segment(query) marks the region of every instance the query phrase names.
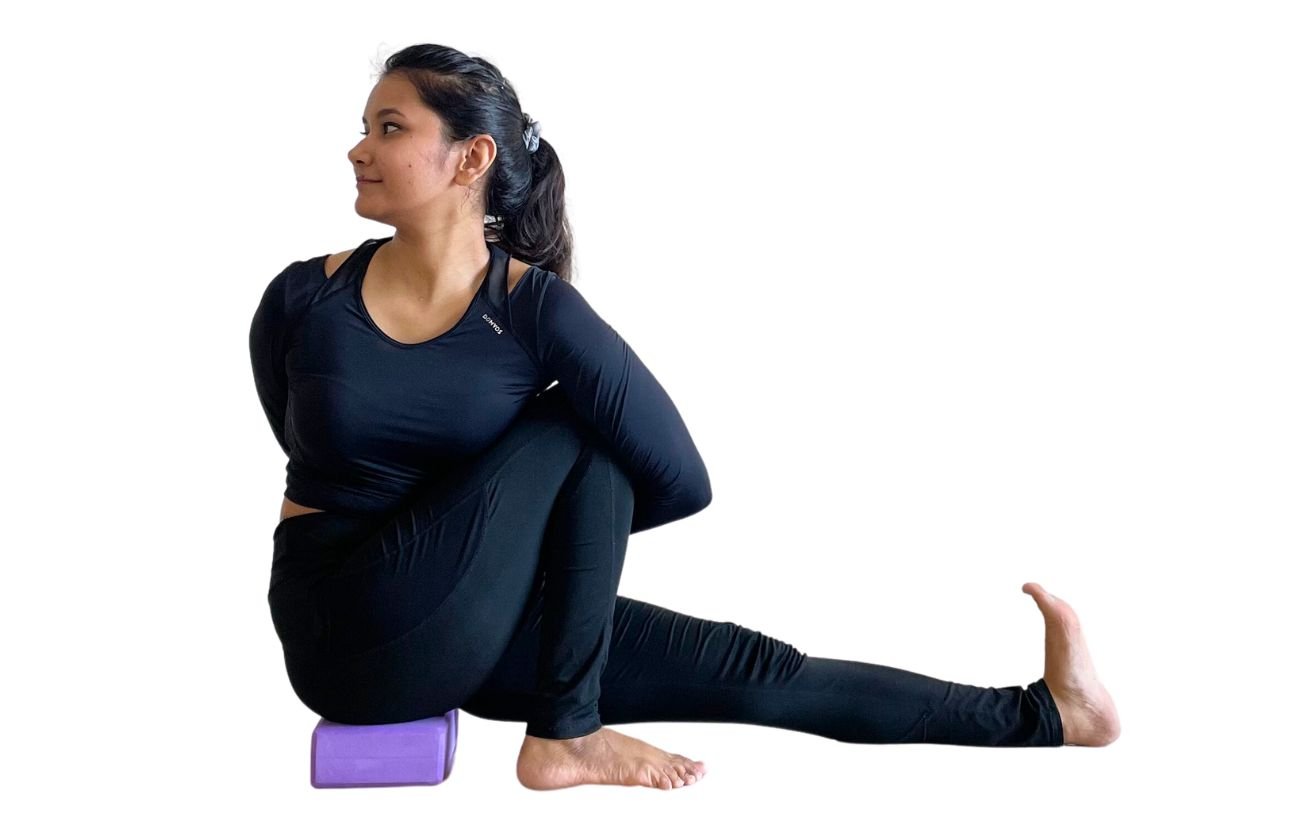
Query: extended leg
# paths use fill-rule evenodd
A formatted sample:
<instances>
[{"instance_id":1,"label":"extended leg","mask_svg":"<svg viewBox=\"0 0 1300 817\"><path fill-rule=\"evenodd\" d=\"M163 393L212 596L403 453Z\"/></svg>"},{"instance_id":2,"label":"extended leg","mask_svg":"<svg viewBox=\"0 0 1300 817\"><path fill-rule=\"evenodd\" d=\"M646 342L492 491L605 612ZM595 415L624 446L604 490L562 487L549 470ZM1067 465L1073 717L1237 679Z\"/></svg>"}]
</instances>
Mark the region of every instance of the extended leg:
<instances>
[{"instance_id":1,"label":"extended leg","mask_svg":"<svg viewBox=\"0 0 1300 817\"><path fill-rule=\"evenodd\" d=\"M1063 744L1060 715L1041 678L1028 686L995 688L957 684L900 669L850 660L807 656L786 642L734 623L705 620L634 599L617 597L609 659L601 680L600 716L605 724L660 721L745 723L800 731L852 743L940 743L987 746L1058 746ZM538 692L530 686L529 660L539 647L536 616L527 619L489 681L463 708L472 715L501 720L526 720Z\"/></svg>"}]
</instances>

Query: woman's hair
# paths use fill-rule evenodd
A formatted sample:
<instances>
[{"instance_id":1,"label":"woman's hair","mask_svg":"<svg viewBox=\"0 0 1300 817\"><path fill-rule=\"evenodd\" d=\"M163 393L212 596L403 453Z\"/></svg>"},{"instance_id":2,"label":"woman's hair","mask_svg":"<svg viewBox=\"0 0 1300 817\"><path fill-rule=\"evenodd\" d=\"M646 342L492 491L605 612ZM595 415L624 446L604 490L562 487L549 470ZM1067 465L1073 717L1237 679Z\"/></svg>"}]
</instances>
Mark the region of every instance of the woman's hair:
<instances>
[{"instance_id":1,"label":"woman's hair","mask_svg":"<svg viewBox=\"0 0 1300 817\"><path fill-rule=\"evenodd\" d=\"M539 138L536 150L530 153L523 137L531 120L523 113L512 86L488 60L467 55L451 47L433 44L417 44L404 48L385 59L380 77L398 74L412 82L423 102L443 120L447 145L480 134L491 135L497 146L496 158L485 176L485 234L512 255L551 272L567 282L571 280L572 237L565 210L565 179L559 159L546 138Z\"/></svg>"}]
</instances>

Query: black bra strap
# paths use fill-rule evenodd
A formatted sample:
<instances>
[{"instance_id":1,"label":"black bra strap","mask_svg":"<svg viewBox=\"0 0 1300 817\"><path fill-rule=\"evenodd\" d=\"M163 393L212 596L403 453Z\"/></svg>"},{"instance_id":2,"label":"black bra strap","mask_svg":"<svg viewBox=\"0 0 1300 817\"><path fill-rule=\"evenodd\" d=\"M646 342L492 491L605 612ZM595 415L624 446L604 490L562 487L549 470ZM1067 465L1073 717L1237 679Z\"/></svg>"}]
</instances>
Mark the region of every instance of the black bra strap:
<instances>
[{"instance_id":1,"label":"black bra strap","mask_svg":"<svg viewBox=\"0 0 1300 817\"><path fill-rule=\"evenodd\" d=\"M357 270L368 265L371 258L380 245L391 240L392 236L381 239L366 239L344 262L344 266Z\"/></svg>"},{"instance_id":2,"label":"black bra strap","mask_svg":"<svg viewBox=\"0 0 1300 817\"><path fill-rule=\"evenodd\" d=\"M506 319L505 298L507 292L509 253L494 242L487 242L492 256L488 274L487 289L487 297L491 306L497 314L498 318Z\"/></svg>"},{"instance_id":3,"label":"black bra strap","mask_svg":"<svg viewBox=\"0 0 1300 817\"><path fill-rule=\"evenodd\" d=\"M320 289L319 295L322 296L337 289L350 285L360 269L368 264L370 259L381 244L390 239L367 239L355 248Z\"/></svg>"}]
</instances>

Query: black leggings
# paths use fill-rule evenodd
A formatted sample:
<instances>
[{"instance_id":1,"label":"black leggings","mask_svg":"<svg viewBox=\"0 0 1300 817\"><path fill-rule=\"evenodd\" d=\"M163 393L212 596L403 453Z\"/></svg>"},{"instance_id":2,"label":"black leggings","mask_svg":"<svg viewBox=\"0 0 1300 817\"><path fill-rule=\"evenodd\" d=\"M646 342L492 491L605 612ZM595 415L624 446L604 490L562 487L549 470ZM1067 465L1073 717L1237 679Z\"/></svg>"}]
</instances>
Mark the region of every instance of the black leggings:
<instances>
[{"instance_id":1,"label":"black leggings","mask_svg":"<svg viewBox=\"0 0 1300 817\"><path fill-rule=\"evenodd\" d=\"M477 717L526 723L526 735L556 739L587 735L604 725L656 721L731 722L790 729L852 743L940 743L985 746L1058 746L1064 744L1060 714L1042 678L1024 688L963 685L881 665L806 655L789 644L735 623L701 619L616 594L630 530L633 496L629 481L603 441L574 414L562 394L555 387L539 396L488 450L434 482L394 515L379 518L320 512L288 517L276 526L269 602L291 685L302 703L326 720L350 724L394 723L435 716L457 708Z\"/></svg>"}]
</instances>

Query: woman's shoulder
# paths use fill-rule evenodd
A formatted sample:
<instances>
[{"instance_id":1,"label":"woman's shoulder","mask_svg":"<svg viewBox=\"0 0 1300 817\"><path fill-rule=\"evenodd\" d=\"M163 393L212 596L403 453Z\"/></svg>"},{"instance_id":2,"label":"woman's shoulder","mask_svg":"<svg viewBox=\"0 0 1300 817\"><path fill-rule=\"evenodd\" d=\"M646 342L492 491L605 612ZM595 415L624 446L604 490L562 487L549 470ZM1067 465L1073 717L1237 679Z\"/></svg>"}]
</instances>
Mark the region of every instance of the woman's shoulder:
<instances>
[{"instance_id":1,"label":"woman's shoulder","mask_svg":"<svg viewBox=\"0 0 1300 817\"><path fill-rule=\"evenodd\" d=\"M355 250L357 248L352 248L344 251L326 255L324 262L324 274L327 279L331 277L342 265Z\"/></svg>"}]
</instances>

